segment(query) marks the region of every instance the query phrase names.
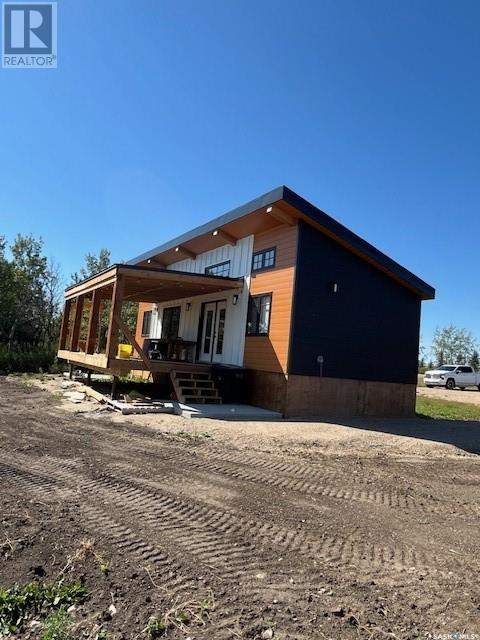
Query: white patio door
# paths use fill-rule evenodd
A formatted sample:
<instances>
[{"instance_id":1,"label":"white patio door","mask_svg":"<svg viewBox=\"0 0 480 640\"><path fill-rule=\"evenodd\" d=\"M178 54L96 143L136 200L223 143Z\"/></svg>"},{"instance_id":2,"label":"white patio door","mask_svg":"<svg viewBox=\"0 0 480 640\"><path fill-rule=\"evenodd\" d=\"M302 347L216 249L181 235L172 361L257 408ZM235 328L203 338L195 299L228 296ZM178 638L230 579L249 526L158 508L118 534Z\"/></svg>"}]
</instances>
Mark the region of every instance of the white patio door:
<instances>
[{"instance_id":1,"label":"white patio door","mask_svg":"<svg viewBox=\"0 0 480 640\"><path fill-rule=\"evenodd\" d=\"M201 338L199 360L203 362L223 362L224 356L224 346L226 322L226 316L227 304L225 300L211 302L204 304L203 324Z\"/></svg>"}]
</instances>

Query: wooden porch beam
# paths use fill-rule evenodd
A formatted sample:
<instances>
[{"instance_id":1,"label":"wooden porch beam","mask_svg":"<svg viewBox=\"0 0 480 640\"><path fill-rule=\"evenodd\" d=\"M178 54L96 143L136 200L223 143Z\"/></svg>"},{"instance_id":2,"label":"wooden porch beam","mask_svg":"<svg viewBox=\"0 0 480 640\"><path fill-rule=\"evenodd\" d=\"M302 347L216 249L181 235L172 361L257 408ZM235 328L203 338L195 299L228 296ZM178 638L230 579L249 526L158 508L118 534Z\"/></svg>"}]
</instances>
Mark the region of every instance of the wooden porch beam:
<instances>
[{"instance_id":1,"label":"wooden porch beam","mask_svg":"<svg viewBox=\"0 0 480 640\"><path fill-rule=\"evenodd\" d=\"M72 335L70 349L72 351L77 351L80 334L81 324L83 311L84 299L84 295L78 295L77 298L75 308Z\"/></svg>"},{"instance_id":2,"label":"wooden porch beam","mask_svg":"<svg viewBox=\"0 0 480 640\"><path fill-rule=\"evenodd\" d=\"M123 332L127 339L132 345L142 360L147 370L151 371L151 362L150 360L136 340L129 328L126 324L117 313L113 318L119 329Z\"/></svg>"},{"instance_id":3,"label":"wooden porch beam","mask_svg":"<svg viewBox=\"0 0 480 640\"><path fill-rule=\"evenodd\" d=\"M232 246L236 246L237 242L238 239L221 229L217 229L212 232L212 236L221 238L221 239L225 240L226 243L231 245Z\"/></svg>"},{"instance_id":4,"label":"wooden porch beam","mask_svg":"<svg viewBox=\"0 0 480 640\"><path fill-rule=\"evenodd\" d=\"M115 281L112 295L110 313L106 349L106 354L108 358L115 358L118 346L118 336L119 332L117 323L115 321L115 316L120 316L121 314L122 305L124 294L124 276L118 275Z\"/></svg>"},{"instance_id":5,"label":"wooden porch beam","mask_svg":"<svg viewBox=\"0 0 480 640\"><path fill-rule=\"evenodd\" d=\"M139 283L143 280L148 280L161 283L165 285L173 283L177 284L182 282L187 284L212 286L212 278L216 278L221 285L222 290L225 288L238 288L243 286L243 277L231 278L223 278L188 272L178 272L167 270L161 273L152 271L148 269L140 270L123 269L120 267L119 273L130 280L135 280Z\"/></svg>"},{"instance_id":6,"label":"wooden porch beam","mask_svg":"<svg viewBox=\"0 0 480 640\"><path fill-rule=\"evenodd\" d=\"M99 325L99 318L101 302L102 299L101 290L97 289L93 291L89 317L88 328L87 333L85 353L90 354L94 353Z\"/></svg>"},{"instance_id":7,"label":"wooden porch beam","mask_svg":"<svg viewBox=\"0 0 480 640\"><path fill-rule=\"evenodd\" d=\"M289 226L294 226L296 223L295 219L287 213L277 207L269 206L266 211L269 215L278 221L288 225Z\"/></svg>"},{"instance_id":8,"label":"wooden porch beam","mask_svg":"<svg viewBox=\"0 0 480 640\"><path fill-rule=\"evenodd\" d=\"M105 287L112 284L114 282L117 272L117 265L101 273L96 276L89 278L65 290L65 299L74 298L78 295L90 292L99 287Z\"/></svg>"},{"instance_id":9,"label":"wooden porch beam","mask_svg":"<svg viewBox=\"0 0 480 640\"><path fill-rule=\"evenodd\" d=\"M176 253L181 253L187 257L192 259L194 260L197 256L197 254L192 251L181 245L178 246L174 248Z\"/></svg>"},{"instance_id":10,"label":"wooden porch beam","mask_svg":"<svg viewBox=\"0 0 480 640\"><path fill-rule=\"evenodd\" d=\"M72 301L67 299L64 304L60 334L59 341L59 350L64 350L66 346L67 339L69 330L69 323Z\"/></svg>"}]
</instances>

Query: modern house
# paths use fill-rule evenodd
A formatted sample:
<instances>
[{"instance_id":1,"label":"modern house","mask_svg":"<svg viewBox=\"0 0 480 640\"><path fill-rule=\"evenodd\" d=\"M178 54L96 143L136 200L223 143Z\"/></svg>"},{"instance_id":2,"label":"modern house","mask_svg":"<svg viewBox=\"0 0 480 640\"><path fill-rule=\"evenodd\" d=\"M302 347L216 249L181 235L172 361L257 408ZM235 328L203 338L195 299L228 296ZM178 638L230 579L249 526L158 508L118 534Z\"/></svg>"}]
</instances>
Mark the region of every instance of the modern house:
<instances>
[{"instance_id":1,"label":"modern house","mask_svg":"<svg viewBox=\"0 0 480 640\"><path fill-rule=\"evenodd\" d=\"M185 234L67 289L59 356L83 368L117 374L132 370L169 378L179 400L220 402L224 396L282 412L286 416L337 415L410 415L414 413L421 301L435 298L435 289L288 188L282 186ZM139 302L136 336L132 336L119 314L123 302ZM104 301L108 301L110 318L104 350L100 350L98 327ZM132 357L119 359L117 349L120 329L135 349ZM90 309L82 341L82 318L86 307Z\"/></svg>"}]
</instances>

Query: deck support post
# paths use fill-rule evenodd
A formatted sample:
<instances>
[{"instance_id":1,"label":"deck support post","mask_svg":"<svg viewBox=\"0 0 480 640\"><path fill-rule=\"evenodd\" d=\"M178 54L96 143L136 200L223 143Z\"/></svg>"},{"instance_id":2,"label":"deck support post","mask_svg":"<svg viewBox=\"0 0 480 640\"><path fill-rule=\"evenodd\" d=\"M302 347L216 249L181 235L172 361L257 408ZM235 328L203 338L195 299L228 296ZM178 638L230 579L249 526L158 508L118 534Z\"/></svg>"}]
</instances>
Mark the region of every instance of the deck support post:
<instances>
[{"instance_id":1,"label":"deck support post","mask_svg":"<svg viewBox=\"0 0 480 640\"><path fill-rule=\"evenodd\" d=\"M101 289L95 289L92 294L92 298L90 310L87 334L85 353L89 354L93 354L95 350L99 325L99 319L101 300Z\"/></svg>"},{"instance_id":2,"label":"deck support post","mask_svg":"<svg viewBox=\"0 0 480 640\"><path fill-rule=\"evenodd\" d=\"M84 301L85 295L78 295L77 298L75 307L73 327L71 342L70 351L77 351L80 334L83 310Z\"/></svg>"},{"instance_id":3,"label":"deck support post","mask_svg":"<svg viewBox=\"0 0 480 640\"><path fill-rule=\"evenodd\" d=\"M118 347L119 327L115 320L116 316L121 316L124 288L124 281L123 276L118 275L115 281L112 295L110 313L106 349L107 358L115 358Z\"/></svg>"},{"instance_id":4,"label":"deck support post","mask_svg":"<svg viewBox=\"0 0 480 640\"><path fill-rule=\"evenodd\" d=\"M139 345L134 336L131 332L128 326L123 321L119 315L114 315L114 321L124 334L127 339L132 345L142 360L147 370L151 371L151 361L145 353L141 346Z\"/></svg>"},{"instance_id":5,"label":"deck support post","mask_svg":"<svg viewBox=\"0 0 480 640\"><path fill-rule=\"evenodd\" d=\"M59 344L59 350L65 350L69 331L69 323L71 308L71 299L65 301L63 313L60 333Z\"/></svg>"},{"instance_id":6,"label":"deck support post","mask_svg":"<svg viewBox=\"0 0 480 640\"><path fill-rule=\"evenodd\" d=\"M118 376L114 375L112 379L111 390L111 398L112 400L115 399L117 391Z\"/></svg>"},{"instance_id":7,"label":"deck support post","mask_svg":"<svg viewBox=\"0 0 480 640\"><path fill-rule=\"evenodd\" d=\"M72 380L73 378L74 367L73 363L69 363L69 379Z\"/></svg>"}]
</instances>

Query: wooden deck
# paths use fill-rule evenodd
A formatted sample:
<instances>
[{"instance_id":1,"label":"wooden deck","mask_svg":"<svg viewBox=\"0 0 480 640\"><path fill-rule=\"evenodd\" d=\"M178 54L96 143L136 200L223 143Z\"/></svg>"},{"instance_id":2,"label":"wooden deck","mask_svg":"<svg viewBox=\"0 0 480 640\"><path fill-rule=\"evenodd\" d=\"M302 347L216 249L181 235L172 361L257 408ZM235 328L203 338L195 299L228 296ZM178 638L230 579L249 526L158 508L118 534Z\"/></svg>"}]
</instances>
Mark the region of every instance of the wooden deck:
<instances>
[{"instance_id":1,"label":"wooden deck","mask_svg":"<svg viewBox=\"0 0 480 640\"><path fill-rule=\"evenodd\" d=\"M110 358L105 354L88 354L77 351L59 350L58 357L80 367L109 375L126 375L131 371L149 371L153 373L169 373L173 371L183 371L208 372L211 368L209 364L199 363L193 363L176 360L150 360L148 368L143 359L134 357L126 359L115 358Z\"/></svg>"},{"instance_id":2,"label":"wooden deck","mask_svg":"<svg viewBox=\"0 0 480 640\"><path fill-rule=\"evenodd\" d=\"M131 371L147 371L152 374L163 372L168 373L175 371L210 372L210 364L200 364L176 360L151 360L122 318L122 303L127 302L159 302L177 299L181 297L192 297L232 290L242 290L244 279L168 270L164 268L151 268L117 264L81 282L67 288L65 292L65 303L60 334L58 357L78 367L115 376L127 374ZM120 331L131 346L136 357L122 359L117 357ZM99 339L102 320L102 310L108 310L108 326L106 338L105 353L97 353L101 348Z\"/></svg>"}]
</instances>

